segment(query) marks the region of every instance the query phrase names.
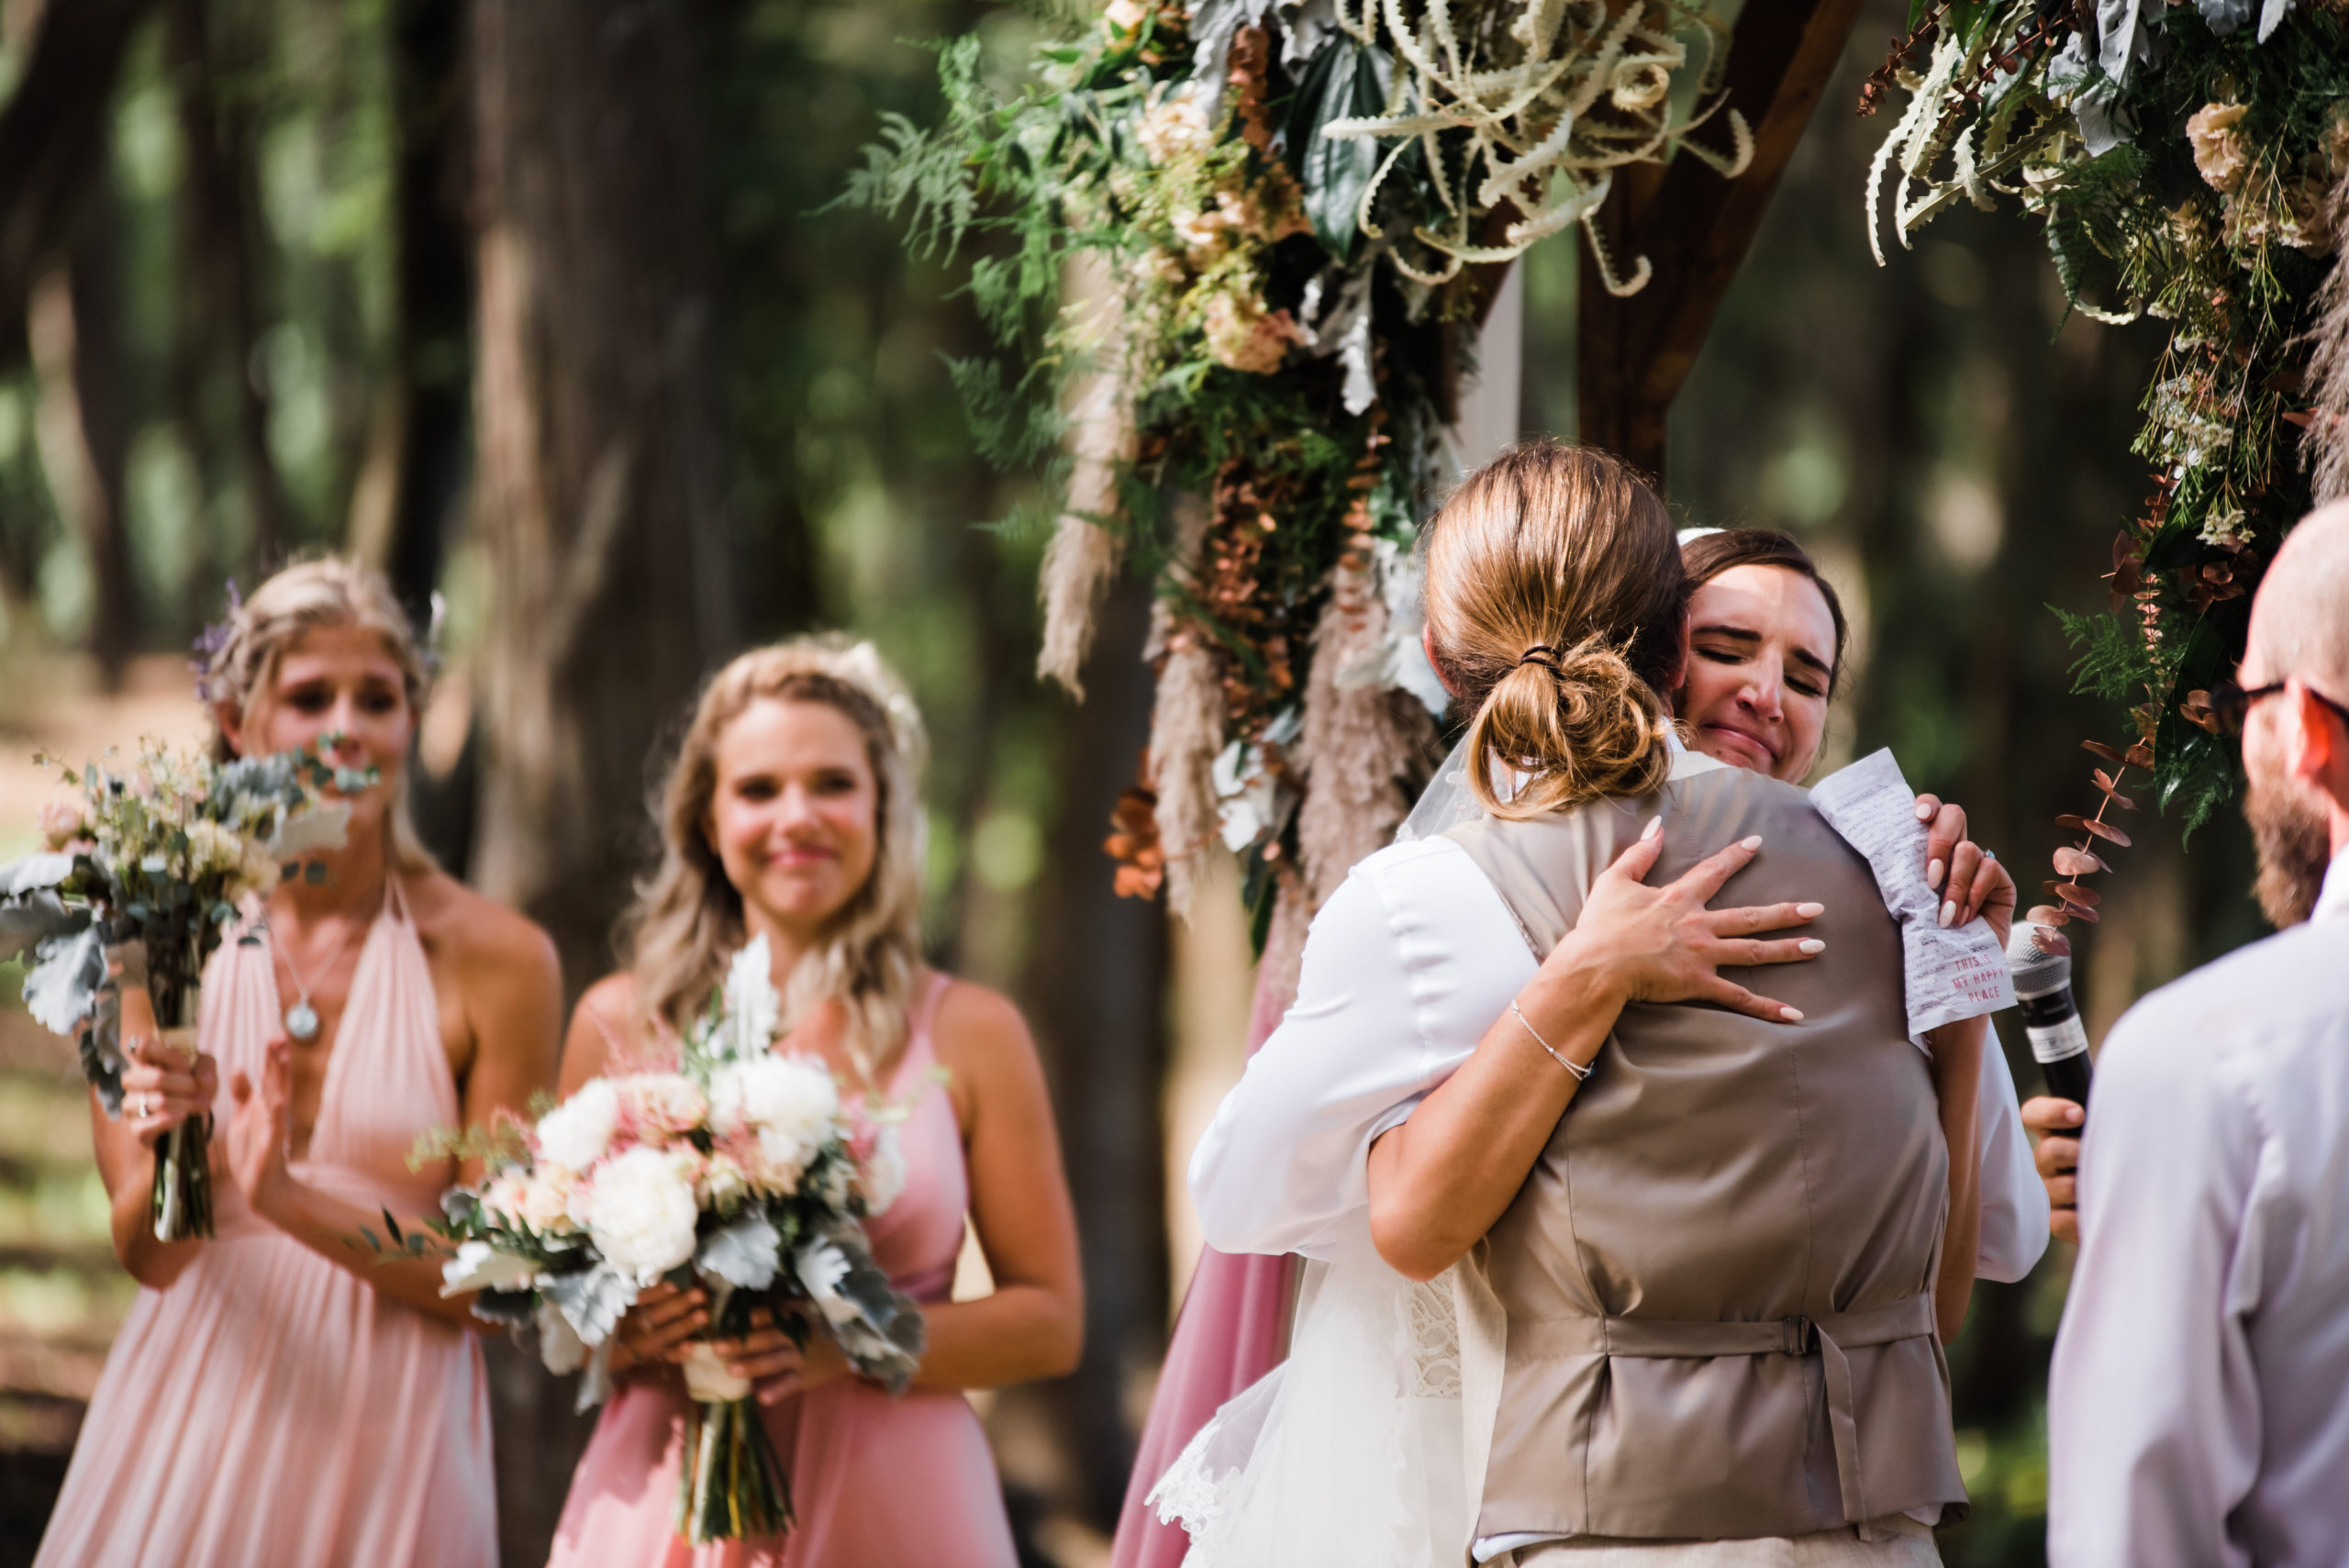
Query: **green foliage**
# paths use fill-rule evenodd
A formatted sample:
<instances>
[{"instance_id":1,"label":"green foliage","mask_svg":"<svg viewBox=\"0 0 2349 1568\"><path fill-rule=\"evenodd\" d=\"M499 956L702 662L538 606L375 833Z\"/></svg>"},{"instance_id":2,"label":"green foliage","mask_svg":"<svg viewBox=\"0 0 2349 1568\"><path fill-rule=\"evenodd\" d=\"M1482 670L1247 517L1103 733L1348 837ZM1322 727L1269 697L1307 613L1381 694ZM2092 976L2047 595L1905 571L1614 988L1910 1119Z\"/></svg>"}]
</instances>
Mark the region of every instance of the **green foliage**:
<instances>
[{"instance_id":1,"label":"green foliage","mask_svg":"<svg viewBox=\"0 0 2349 1568\"><path fill-rule=\"evenodd\" d=\"M1887 147L1923 194L1899 209L1902 236L1962 194L1981 206L2006 193L2039 215L2065 298L2099 317L2147 315L2169 323L2169 341L2142 403L2145 422L2132 449L2154 464L2158 493L2116 546L2116 580L2130 606L2110 616L2064 617L2080 689L2123 704L2149 700L2156 800L2197 823L2232 790L2233 759L2179 714L2187 697L2222 678L2241 655L2247 599L2277 543L2310 504L2286 416L2299 411L2315 298L2328 270L2327 198L2349 166L2349 22L2335 6L2298 6L2265 45L2248 25L2220 37L2191 6L2146 11L2159 46L2118 86L2096 70L2063 67L2057 50L2032 42L2044 24L2038 5L1950 6L1923 92L1937 95ZM2011 139L2017 155L1984 172L1992 140L2021 123L2043 128ZM2110 124L2118 143L2092 153L2089 127Z\"/></svg>"}]
</instances>

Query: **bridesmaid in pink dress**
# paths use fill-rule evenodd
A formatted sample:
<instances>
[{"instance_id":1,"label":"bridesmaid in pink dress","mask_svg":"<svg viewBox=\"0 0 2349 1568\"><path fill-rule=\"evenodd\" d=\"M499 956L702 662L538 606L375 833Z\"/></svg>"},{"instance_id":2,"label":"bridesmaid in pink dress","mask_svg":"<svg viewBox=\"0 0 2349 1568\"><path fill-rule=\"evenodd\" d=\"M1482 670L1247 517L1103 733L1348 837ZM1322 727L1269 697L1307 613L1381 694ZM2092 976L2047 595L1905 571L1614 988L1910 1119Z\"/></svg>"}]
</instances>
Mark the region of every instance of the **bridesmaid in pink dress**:
<instances>
[{"instance_id":1,"label":"bridesmaid in pink dress","mask_svg":"<svg viewBox=\"0 0 2349 1568\"><path fill-rule=\"evenodd\" d=\"M685 1401L674 1362L707 1319L701 1291L650 1295L623 1324L614 1366L626 1370L574 1476L550 1562L557 1568L1012 1568L1016 1556L990 1452L964 1391L1066 1373L1078 1358L1082 1308L1074 1219L1040 1063L1019 1013L1003 997L921 966L915 926L920 897L914 779L922 740L910 703L869 647L806 639L741 656L716 677L700 703L666 791L663 864L632 918L633 968L598 982L583 999L564 1050L564 1093L608 1069L624 1072L673 1055L676 1032L700 1009L729 954L751 935L766 935L791 1033L780 1049L823 1055L849 1092L911 1108L899 1136L907 1175L904 1193L869 1229L878 1263L924 1307L929 1347L912 1389L897 1398L848 1372L819 1331L804 1355L773 1328L720 1347L736 1371L756 1380L767 1426L788 1473L798 1523L785 1538L691 1547L674 1529ZM948 1299L967 1211L996 1282L992 1296L958 1304Z\"/></svg>"},{"instance_id":2,"label":"bridesmaid in pink dress","mask_svg":"<svg viewBox=\"0 0 2349 1568\"><path fill-rule=\"evenodd\" d=\"M143 1287L110 1353L36 1562L38 1565L438 1565L492 1568L496 1533L486 1387L467 1299L441 1300L437 1262L381 1257L355 1244L362 1225L383 1234L382 1210L410 1218L430 1213L460 1173L452 1159L407 1167L417 1135L518 1110L552 1080L561 987L551 944L534 926L464 889L406 845L396 817L398 778L423 686L424 666L405 618L380 582L344 562L320 560L280 573L239 608L210 673L224 747L273 752L340 733L340 761L380 768L382 782L354 798L346 845L319 858L324 880L289 879L215 955L205 974L195 1067L156 1042L139 1046L119 1122L92 1107L117 1255ZM152 1143L185 1116L216 1112L216 1238L159 1244L147 1220ZM152 1028L143 992L126 997L126 1035Z\"/></svg>"}]
</instances>

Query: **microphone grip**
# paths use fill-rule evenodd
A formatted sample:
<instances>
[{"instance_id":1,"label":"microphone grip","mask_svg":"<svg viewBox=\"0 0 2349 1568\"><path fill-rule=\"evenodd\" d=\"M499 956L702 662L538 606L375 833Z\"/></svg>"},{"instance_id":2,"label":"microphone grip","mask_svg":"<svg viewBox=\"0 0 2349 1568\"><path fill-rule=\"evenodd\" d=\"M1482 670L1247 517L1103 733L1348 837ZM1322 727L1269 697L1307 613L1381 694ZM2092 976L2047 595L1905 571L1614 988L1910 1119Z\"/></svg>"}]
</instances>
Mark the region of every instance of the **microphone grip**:
<instances>
[{"instance_id":1,"label":"microphone grip","mask_svg":"<svg viewBox=\"0 0 2349 1568\"><path fill-rule=\"evenodd\" d=\"M2087 1039L2068 983L2037 995L2019 996L2017 1004L2035 1061L2039 1062L2049 1095L2087 1107L2091 1077Z\"/></svg>"}]
</instances>

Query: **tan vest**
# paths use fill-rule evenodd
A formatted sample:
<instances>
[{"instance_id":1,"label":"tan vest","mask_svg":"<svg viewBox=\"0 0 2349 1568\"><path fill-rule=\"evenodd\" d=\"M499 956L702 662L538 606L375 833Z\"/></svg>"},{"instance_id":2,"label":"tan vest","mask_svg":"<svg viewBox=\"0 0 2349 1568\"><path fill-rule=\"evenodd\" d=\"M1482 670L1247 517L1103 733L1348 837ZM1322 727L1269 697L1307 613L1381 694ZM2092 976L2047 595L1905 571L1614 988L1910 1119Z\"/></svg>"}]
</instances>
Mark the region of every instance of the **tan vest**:
<instances>
[{"instance_id":1,"label":"tan vest","mask_svg":"<svg viewBox=\"0 0 2349 1568\"><path fill-rule=\"evenodd\" d=\"M1498 889L1539 956L1572 927L1593 879L1661 812L1666 850L1647 882L1658 886L1740 837L1761 834L1762 854L1724 886L1714 907L1809 899L1827 906L1810 929L1829 945L1812 962L1723 973L1806 1013L1803 1024L1770 1024L1703 1005L1628 1006L1514 1202L1459 1270L1470 1496L1482 1496L1474 1533L1722 1539L1797 1535L1912 1509L1965 1505L1930 1292L1947 1210L1946 1153L1927 1062L1907 1038L1900 941L1865 862L1827 827L1803 791L1739 769L1683 767L1654 798L1598 803L1531 822L1479 821L1452 831Z\"/></svg>"}]
</instances>

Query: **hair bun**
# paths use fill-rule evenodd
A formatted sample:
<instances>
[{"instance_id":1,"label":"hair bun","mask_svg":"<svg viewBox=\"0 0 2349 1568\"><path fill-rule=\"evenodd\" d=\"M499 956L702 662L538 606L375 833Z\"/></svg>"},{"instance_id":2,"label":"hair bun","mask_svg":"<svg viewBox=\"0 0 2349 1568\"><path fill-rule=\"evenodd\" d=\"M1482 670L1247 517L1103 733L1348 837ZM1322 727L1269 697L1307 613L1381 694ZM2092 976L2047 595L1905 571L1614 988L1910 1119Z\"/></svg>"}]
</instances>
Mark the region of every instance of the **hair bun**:
<instances>
[{"instance_id":1,"label":"hair bun","mask_svg":"<svg viewBox=\"0 0 2349 1568\"><path fill-rule=\"evenodd\" d=\"M1523 659L1490 688L1471 724L1467 737L1469 784L1482 806L1499 817L1522 818L1544 815L1598 796L1645 795L1660 787L1670 768L1669 721L1661 699L1617 648L1594 636L1560 651L1542 644L1542 657ZM1503 800L1493 781L1502 767L1526 780Z\"/></svg>"}]
</instances>

